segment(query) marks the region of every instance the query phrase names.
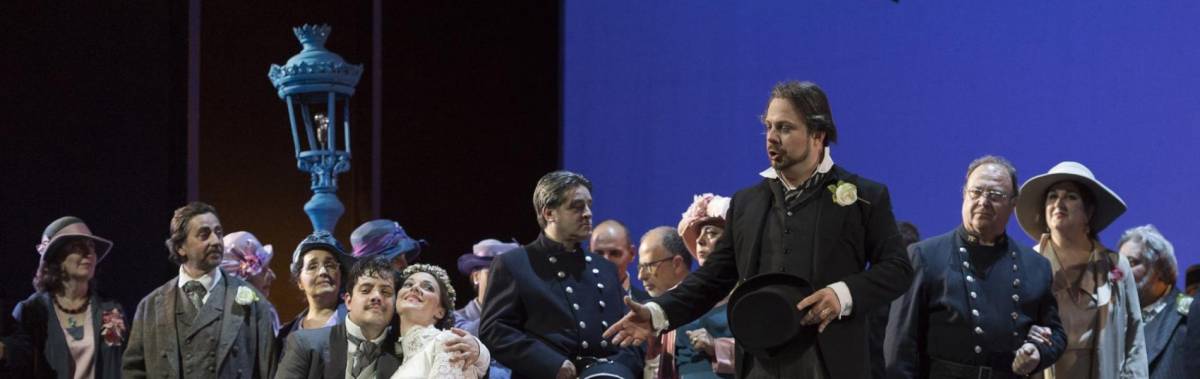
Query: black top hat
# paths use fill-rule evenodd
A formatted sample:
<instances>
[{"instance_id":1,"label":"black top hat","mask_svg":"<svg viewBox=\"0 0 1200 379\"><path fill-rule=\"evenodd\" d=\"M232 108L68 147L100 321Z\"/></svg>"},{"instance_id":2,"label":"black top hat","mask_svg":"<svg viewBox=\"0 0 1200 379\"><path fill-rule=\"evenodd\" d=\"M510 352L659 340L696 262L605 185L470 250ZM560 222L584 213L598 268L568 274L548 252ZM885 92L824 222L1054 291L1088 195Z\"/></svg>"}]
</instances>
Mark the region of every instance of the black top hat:
<instances>
[{"instance_id":1,"label":"black top hat","mask_svg":"<svg viewBox=\"0 0 1200 379\"><path fill-rule=\"evenodd\" d=\"M748 352L758 357L769 358L787 346L795 344L810 345L815 341L818 325L802 326L800 321L809 310L799 311L796 306L800 301L814 292L810 284L804 279L796 275L784 273L768 273L754 276L741 283L730 296L729 305L727 312L729 326L739 345Z\"/></svg>"}]
</instances>

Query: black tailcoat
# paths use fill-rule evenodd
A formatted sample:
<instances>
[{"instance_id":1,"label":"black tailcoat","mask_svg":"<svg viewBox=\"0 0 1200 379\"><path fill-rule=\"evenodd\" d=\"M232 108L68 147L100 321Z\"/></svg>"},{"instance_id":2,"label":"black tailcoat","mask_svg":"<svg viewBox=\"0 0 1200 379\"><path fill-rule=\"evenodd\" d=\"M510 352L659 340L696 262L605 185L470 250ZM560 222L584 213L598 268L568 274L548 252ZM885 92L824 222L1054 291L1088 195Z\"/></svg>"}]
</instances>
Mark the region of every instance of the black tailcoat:
<instances>
[{"instance_id":1,"label":"black tailcoat","mask_svg":"<svg viewBox=\"0 0 1200 379\"><path fill-rule=\"evenodd\" d=\"M690 275L674 289L652 301L661 306L667 315L671 328L684 325L701 316L727 295L737 283L757 274L777 269L768 265L760 265L761 261L781 262L785 267L802 268L797 274L809 280L816 290L840 281L847 285L852 299L851 314L833 322L819 335L817 344L824 367L833 378L865 378L870 376L867 315L870 310L886 304L905 292L912 278L912 270L893 216L889 195L885 185L862 178L834 165L812 195L812 204L804 206L804 212L816 212L814 230L799 232L812 233L811 246L787 246L789 239L779 235L765 236L764 230L790 230L767 223L778 223L775 204L777 200L770 187L775 179L763 179L759 184L735 193L727 213L727 227L705 265ZM835 203L827 186L842 181L856 186L858 200L845 206ZM740 348L736 361L738 377L745 376L754 364L752 358ZM784 362L779 376L791 377L789 369L801 365ZM766 241L785 241L785 246L766 246ZM767 257L780 251L786 256Z\"/></svg>"}]
</instances>

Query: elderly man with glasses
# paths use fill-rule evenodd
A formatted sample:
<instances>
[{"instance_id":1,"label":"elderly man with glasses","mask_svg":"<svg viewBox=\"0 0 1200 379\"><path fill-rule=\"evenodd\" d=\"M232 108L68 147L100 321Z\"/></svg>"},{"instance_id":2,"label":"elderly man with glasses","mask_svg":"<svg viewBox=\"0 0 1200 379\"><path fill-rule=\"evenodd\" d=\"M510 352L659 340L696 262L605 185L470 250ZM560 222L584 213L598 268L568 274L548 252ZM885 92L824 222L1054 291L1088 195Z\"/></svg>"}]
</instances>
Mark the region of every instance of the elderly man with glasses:
<instances>
[{"instance_id":1,"label":"elderly man with glasses","mask_svg":"<svg viewBox=\"0 0 1200 379\"><path fill-rule=\"evenodd\" d=\"M683 240L674 227L661 226L650 230L642 237L638 251L638 277L651 296L660 296L684 280L690 272L692 258ZM659 340L648 340L646 363L643 370L643 378L678 378L675 362L675 331L669 331L662 334Z\"/></svg>"},{"instance_id":2,"label":"elderly man with glasses","mask_svg":"<svg viewBox=\"0 0 1200 379\"><path fill-rule=\"evenodd\" d=\"M1151 224L1132 228L1124 232L1117 245L1120 254L1129 260L1138 289L1138 296L1141 304L1150 374L1150 378L1178 378L1189 376L1184 366L1185 358L1184 349L1187 331L1188 310L1193 299L1176 288L1178 268L1172 244Z\"/></svg>"},{"instance_id":3,"label":"elderly man with glasses","mask_svg":"<svg viewBox=\"0 0 1200 379\"><path fill-rule=\"evenodd\" d=\"M1017 191L1016 170L1006 159L995 156L984 156L969 164L962 200L962 224L950 232L909 246L909 256L916 274L910 290L892 304L884 352L888 378L1013 378L1031 374L1054 363L1066 346L1065 333L1058 315L1056 301L1051 291L1052 277L1048 260L1009 237L1005 229L1016 205Z\"/></svg>"}]
</instances>

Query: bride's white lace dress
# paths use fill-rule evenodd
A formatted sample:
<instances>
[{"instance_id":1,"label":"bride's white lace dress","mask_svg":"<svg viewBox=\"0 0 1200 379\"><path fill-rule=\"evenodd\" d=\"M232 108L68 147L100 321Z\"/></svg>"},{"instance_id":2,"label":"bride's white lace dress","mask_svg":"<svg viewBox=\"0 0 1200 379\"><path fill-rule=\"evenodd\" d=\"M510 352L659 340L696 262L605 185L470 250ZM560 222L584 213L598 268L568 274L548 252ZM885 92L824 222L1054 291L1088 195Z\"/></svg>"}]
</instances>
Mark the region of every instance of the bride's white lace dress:
<instances>
[{"instance_id":1,"label":"bride's white lace dress","mask_svg":"<svg viewBox=\"0 0 1200 379\"><path fill-rule=\"evenodd\" d=\"M439 330L432 326L416 326L401 336L400 340L404 357L403 363L391 378L398 379L455 378L474 379L482 378L487 372L490 361L490 354L483 344L479 343L479 357L474 363L464 367L463 363L451 364L450 359L452 353L445 351L444 342L456 336L449 330Z\"/></svg>"}]
</instances>

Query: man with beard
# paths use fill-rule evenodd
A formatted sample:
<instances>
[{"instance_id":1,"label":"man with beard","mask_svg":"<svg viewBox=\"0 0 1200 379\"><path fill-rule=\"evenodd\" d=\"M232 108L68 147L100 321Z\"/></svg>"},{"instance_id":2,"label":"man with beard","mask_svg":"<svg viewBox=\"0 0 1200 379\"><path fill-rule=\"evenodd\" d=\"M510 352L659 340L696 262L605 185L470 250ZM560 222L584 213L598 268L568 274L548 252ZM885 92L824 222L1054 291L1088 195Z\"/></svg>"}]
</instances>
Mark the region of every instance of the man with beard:
<instances>
[{"instance_id":1,"label":"man with beard","mask_svg":"<svg viewBox=\"0 0 1200 379\"><path fill-rule=\"evenodd\" d=\"M390 259L376 256L367 258L355 263L348 274L347 291L343 296L348 311L344 320L331 327L298 330L287 339L277 378L390 378L403 362L402 354L396 350L398 327L390 327L395 311L396 294L399 281L399 272L394 270Z\"/></svg>"},{"instance_id":2,"label":"man with beard","mask_svg":"<svg viewBox=\"0 0 1200 379\"><path fill-rule=\"evenodd\" d=\"M674 227L662 226L650 230L641 238L638 255L638 276L651 296L660 296L683 280L690 272L692 257L687 251L683 240ZM662 334L660 339L648 341L647 352L642 378L680 378L676 369L676 345L675 330Z\"/></svg>"},{"instance_id":3,"label":"man with beard","mask_svg":"<svg viewBox=\"0 0 1200 379\"><path fill-rule=\"evenodd\" d=\"M145 297L138 305L123 360L123 377L128 378L167 377L185 378L271 377L275 367L273 320L268 303L252 285L234 276L225 274L218 268L224 253L223 230L215 209L207 203L194 202L175 210L170 226L170 237L166 242L171 261L180 265L179 275Z\"/></svg>"},{"instance_id":4,"label":"man with beard","mask_svg":"<svg viewBox=\"0 0 1200 379\"><path fill-rule=\"evenodd\" d=\"M767 156L772 166L759 173L763 178L758 184L735 193L728 210L728 227L704 265L671 291L643 305L631 304L631 312L605 332L616 344L639 344L661 332L689 323L710 310L740 282L760 274L779 273L797 276L814 287L815 292L799 300L794 308L803 313L802 325L821 331L814 345L802 338L791 339L771 354L753 354L742 347L755 343L733 333L738 347L737 376L751 378L779 377L794 378L861 378L870 376L870 364L864 364L862 357L868 356L867 329L865 314L904 293L913 272L903 248L891 209L889 193L884 185L856 175L835 164L828 146L837 141L837 130L824 92L816 84L805 82L782 82L773 88L763 120Z\"/></svg>"},{"instance_id":5,"label":"man with beard","mask_svg":"<svg viewBox=\"0 0 1200 379\"><path fill-rule=\"evenodd\" d=\"M641 353L635 349L619 347L602 338L601 333L624 314L625 308L621 301L622 293L615 266L600 256L582 249L579 244L589 238L592 222L591 183L581 175L564 170L545 174L537 183L533 196L534 209L542 232L534 242L496 257L492 263L490 281L483 308L480 336L498 362L512 369L512 378L576 378L604 372L623 378L632 378L642 368Z\"/></svg>"},{"instance_id":6,"label":"man with beard","mask_svg":"<svg viewBox=\"0 0 1200 379\"><path fill-rule=\"evenodd\" d=\"M892 305L884 350L888 378L929 378L976 377L1011 378L1028 375L1055 363L1066 347L1066 335L1058 314L1057 302L1052 292L1052 275L1049 261L1028 247L1019 244L1007 236L1005 228L1017 203L1016 170L1006 159L995 156L983 156L969 164L963 189L960 226L947 233L915 244L908 249L916 275L909 291Z\"/></svg>"},{"instance_id":7,"label":"man with beard","mask_svg":"<svg viewBox=\"0 0 1200 379\"><path fill-rule=\"evenodd\" d=\"M1173 246L1152 224L1132 228L1124 232L1117 245L1120 254L1128 259L1136 282L1143 316L1146 352L1149 363L1150 379L1187 377L1184 364L1188 356L1183 352L1188 328L1189 308L1193 300L1176 287L1178 268Z\"/></svg>"}]
</instances>

